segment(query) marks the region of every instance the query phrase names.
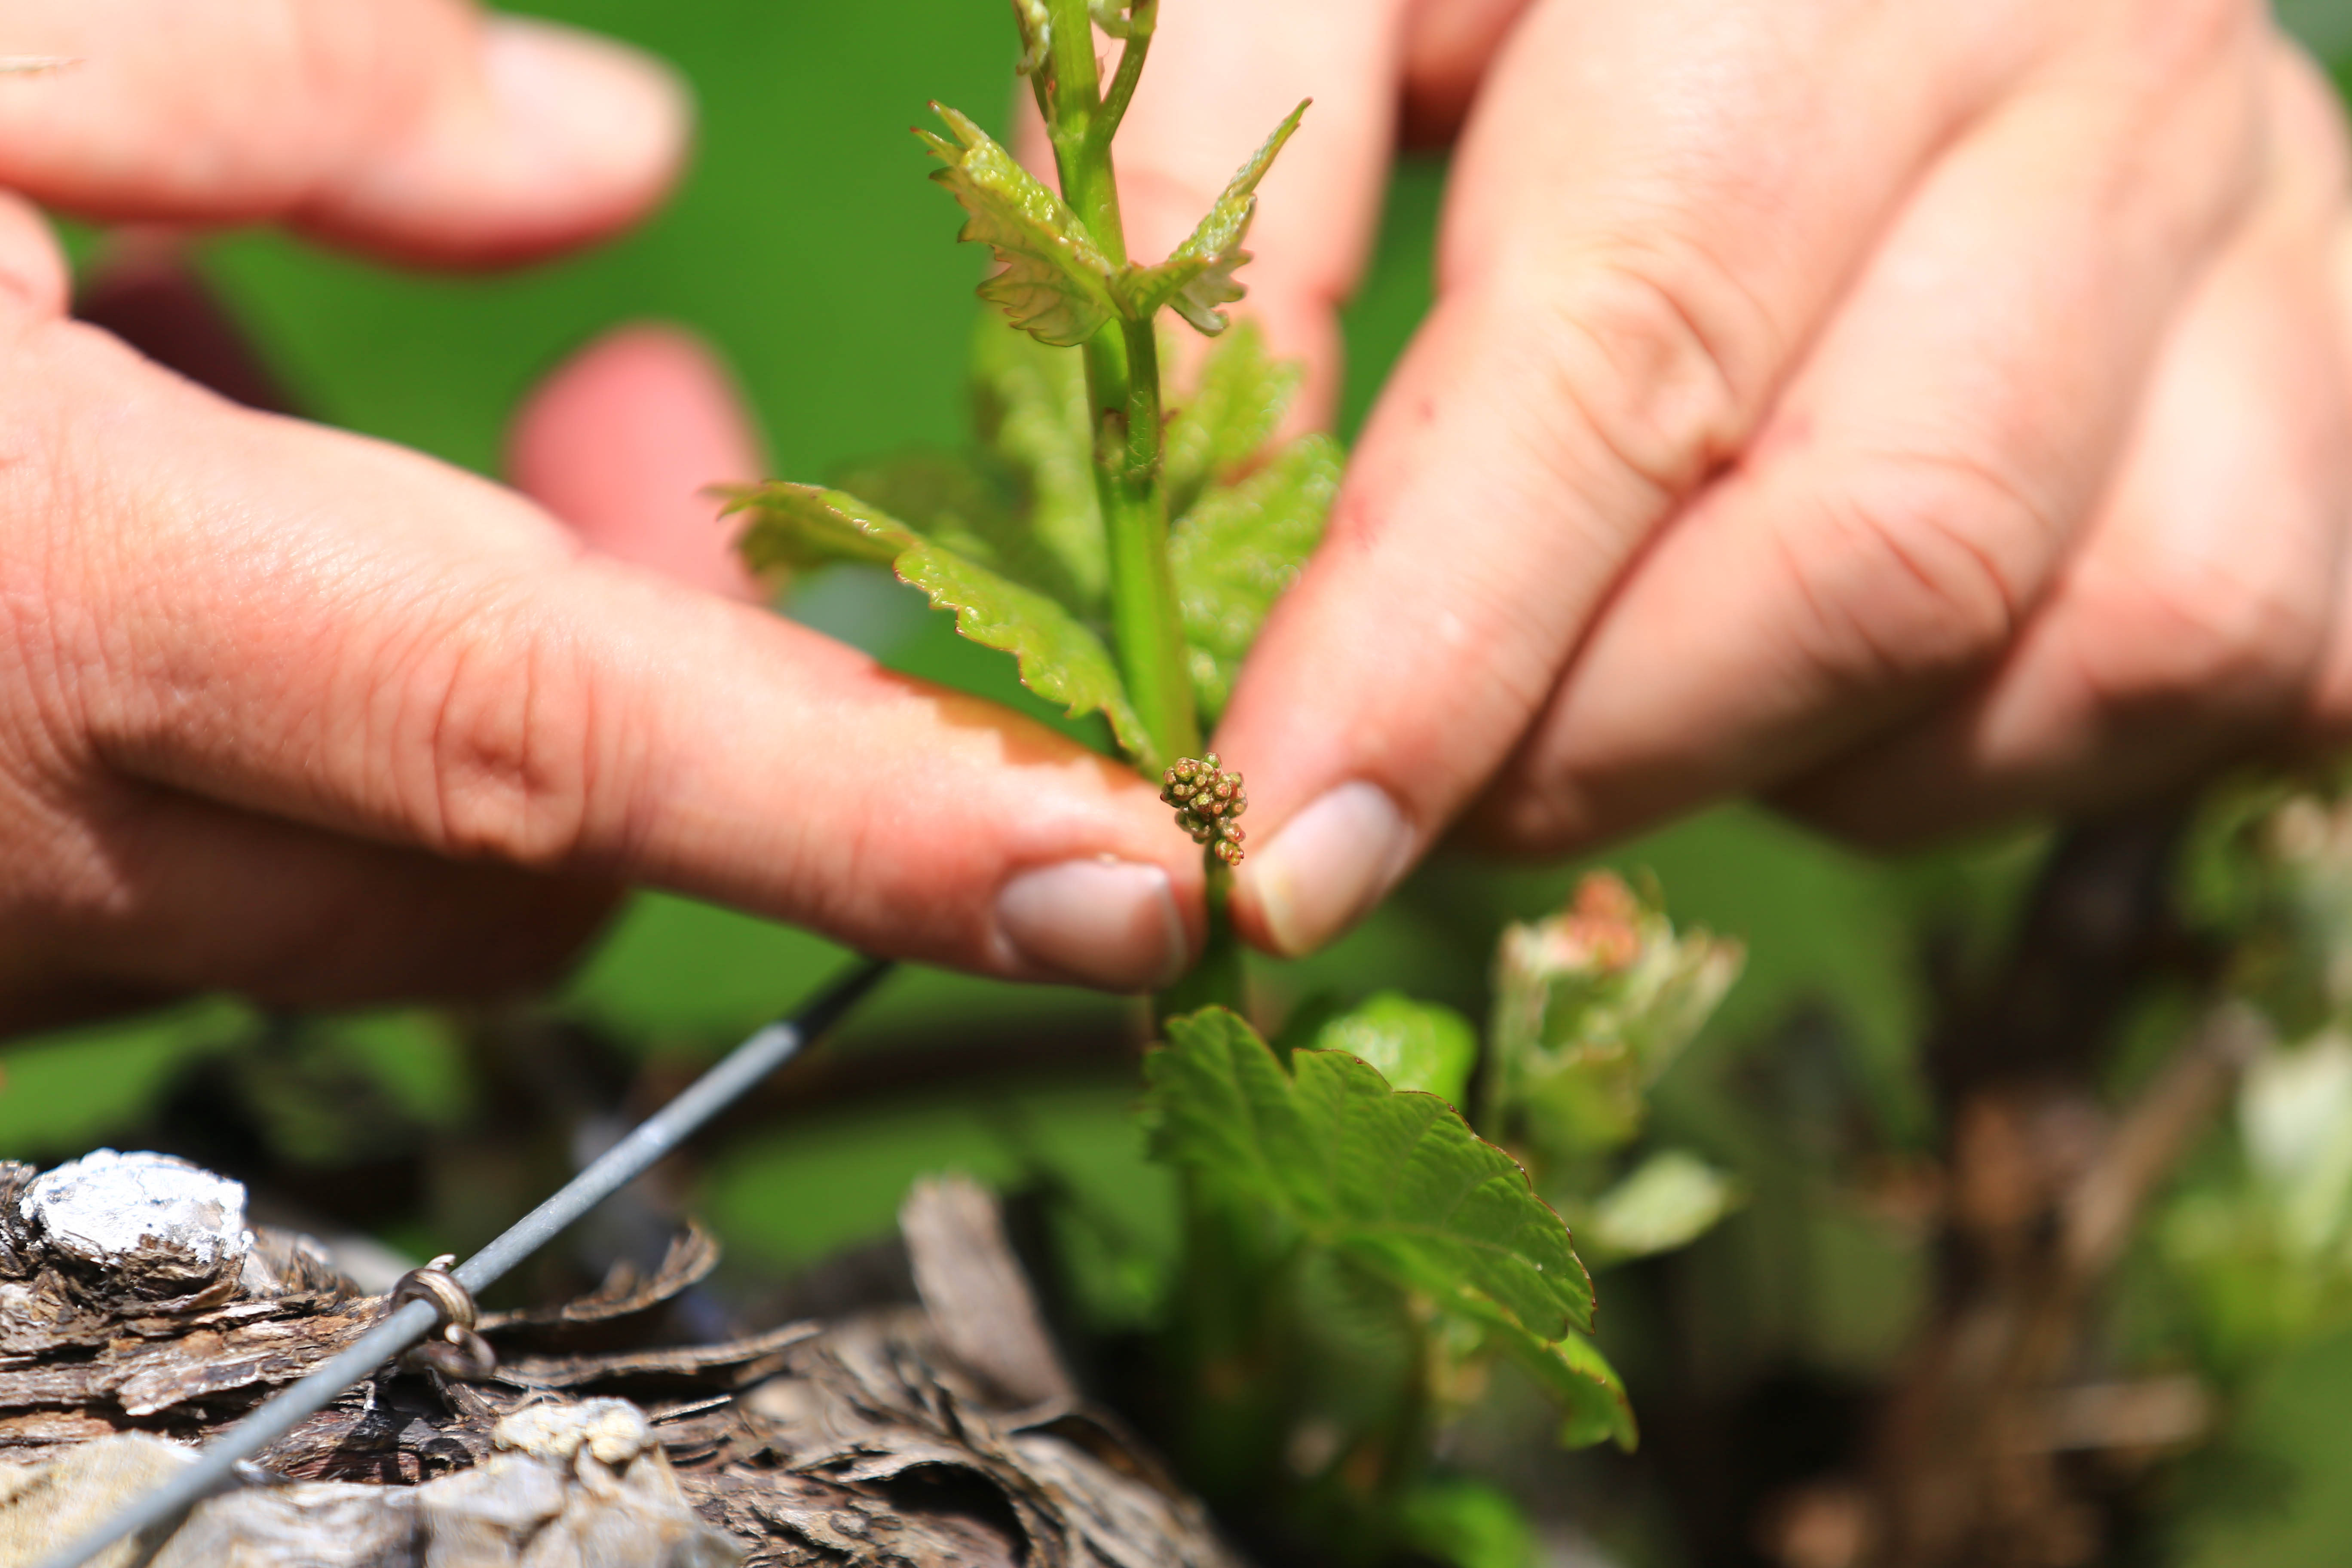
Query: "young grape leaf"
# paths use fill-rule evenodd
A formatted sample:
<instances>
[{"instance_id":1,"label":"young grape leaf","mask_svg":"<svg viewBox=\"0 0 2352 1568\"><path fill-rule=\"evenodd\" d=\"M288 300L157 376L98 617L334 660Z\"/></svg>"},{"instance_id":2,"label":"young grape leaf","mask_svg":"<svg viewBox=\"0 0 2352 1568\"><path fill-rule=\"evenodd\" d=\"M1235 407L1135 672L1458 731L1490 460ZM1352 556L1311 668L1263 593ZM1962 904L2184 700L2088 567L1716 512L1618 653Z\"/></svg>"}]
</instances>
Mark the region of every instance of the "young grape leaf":
<instances>
[{"instance_id":1,"label":"young grape leaf","mask_svg":"<svg viewBox=\"0 0 2352 1568\"><path fill-rule=\"evenodd\" d=\"M1097 620L1105 614L1108 587L1108 549L1095 482L1091 411L1081 355L1045 345L989 312L982 317L973 345L973 384L980 438L1024 481L1029 503L1028 531L1037 549L1051 556L1071 593L1063 602L1084 618Z\"/></svg>"},{"instance_id":2,"label":"young grape leaf","mask_svg":"<svg viewBox=\"0 0 2352 1568\"><path fill-rule=\"evenodd\" d=\"M1739 1202L1739 1189L1729 1176L1686 1151L1668 1150L1656 1152L1595 1201L1580 1218L1580 1230L1597 1263L1648 1256L1686 1246L1715 1225Z\"/></svg>"},{"instance_id":3,"label":"young grape leaf","mask_svg":"<svg viewBox=\"0 0 2352 1568\"><path fill-rule=\"evenodd\" d=\"M1621 1378L1595 1344L1582 1334L1572 1332L1554 1342L1540 1341L1516 1325L1497 1322L1488 1324L1488 1343L1503 1352L1560 1405L1565 1413L1558 1440L1565 1447L1581 1447L1613 1439L1622 1449L1631 1451L1638 1442L1638 1429Z\"/></svg>"},{"instance_id":4,"label":"young grape leaf","mask_svg":"<svg viewBox=\"0 0 2352 1568\"><path fill-rule=\"evenodd\" d=\"M990 245L1003 268L979 286L980 297L1001 307L1017 325L1048 344L1066 346L1085 342L1116 309L1108 285L1109 265L1075 210L1034 178L967 116L935 102L932 107L954 133L953 141L919 129L917 133L944 166L930 176L950 191L970 216L958 238Z\"/></svg>"},{"instance_id":5,"label":"young grape leaf","mask_svg":"<svg viewBox=\"0 0 2352 1568\"><path fill-rule=\"evenodd\" d=\"M1065 560L1032 531L1021 479L987 451L962 453L914 449L840 468L832 477L832 487L859 498L871 508L905 521L930 542L1049 596L1086 619L1087 593L1073 580Z\"/></svg>"},{"instance_id":6,"label":"young grape leaf","mask_svg":"<svg viewBox=\"0 0 2352 1568\"><path fill-rule=\"evenodd\" d=\"M1523 1170L1501 1150L1479 1139L1453 1109L1430 1094L1394 1091L1379 1071L1350 1056L1330 1051L1297 1051L1288 1072L1246 1021L1219 1007L1169 1020L1166 1043L1146 1059L1155 1155L1192 1171L1243 1203L1279 1215L1313 1244L1343 1252L1402 1289L1421 1292L1443 1308L1515 1326L1541 1342L1591 1325L1593 1293L1564 1224L1534 1193Z\"/></svg>"},{"instance_id":7,"label":"young grape leaf","mask_svg":"<svg viewBox=\"0 0 2352 1568\"><path fill-rule=\"evenodd\" d=\"M1003 475L987 470L967 454L928 448L911 448L850 464L833 472L829 488L857 497L870 509L903 521L923 536L986 565L1002 568L1007 548L1019 542L1018 499Z\"/></svg>"},{"instance_id":8,"label":"young grape leaf","mask_svg":"<svg viewBox=\"0 0 2352 1568\"><path fill-rule=\"evenodd\" d=\"M739 542L745 559L756 571L781 564L799 569L833 561L887 562L900 579L925 592L935 606L955 612L958 632L971 641L1014 656L1024 685L1077 718L1098 710L1106 715L1122 749L1138 754L1146 743L1145 732L1124 690L1116 665L1098 637L1056 601L920 534L908 525L845 492L772 481L732 492L730 510L751 510L753 519Z\"/></svg>"},{"instance_id":9,"label":"young grape leaf","mask_svg":"<svg viewBox=\"0 0 2352 1568\"><path fill-rule=\"evenodd\" d=\"M1608 872L1586 877L1568 910L1541 921L1507 928L1498 949L1496 1005L1491 1028L1492 1068L1483 1124L1524 1137L1530 1151L1549 1161L1616 1148L1634 1139L1645 1116L1645 1090L1709 1016L1739 972L1745 955L1741 944L1696 931L1679 937L1664 913Z\"/></svg>"},{"instance_id":10,"label":"young grape leaf","mask_svg":"<svg viewBox=\"0 0 2352 1568\"><path fill-rule=\"evenodd\" d=\"M1327 1019L1313 1034L1309 1049L1350 1053L1377 1069L1394 1089L1424 1091L1457 1106L1463 1099L1476 1054L1476 1036L1470 1023L1452 1009L1391 991L1375 994L1355 1008Z\"/></svg>"},{"instance_id":11,"label":"young grape leaf","mask_svg":"<svg viewBox=\"0 0 2352 1568\"><path fill-rule=\"evenodd\" d=\"M1176 398L1165 434L1164 464L1171 517L1182 518L1212 482L1223 482L1261 453L1273 436L1302 378L1303 368L1297 362L1269 357L1255 324L1244 320L1213 343L1189 394ZM1165 353L1162 363L1173 362L1173 353Z\"/></svg>"},{"instance_id":12,"label":"young grape leaf","mask_svg":"<svg viewBox=\"0 0 2352 1568\"><path fill-rule=\"evenodd\" d=\"M1255 210L1255 190L1278 153L1296 130L1309 104L1303 100L1240 169L1194 232L1164 262L1147 268L1128 265L1110 279L1110 292L1123 314L1131 320L1149 321L1163 305L1171 307L1203 335L1216 336L1229 322L1218 307L1243 299L1245 290L1232 276L1250 257L1241 247Z\"/></svg>"},{"instance_id":13,"label":"young grape leaf","mask_svg":"<svg viewBox=\"0 0 2352 1568\"><path fill-rule=\"evenodd\" d=\"M1212 721L1222 713L1237 671L1275 600L1287 588L1320 538L1343 463L1338 444L1318 434L1292 442L1255 473L1234 487L1211 489L1172 530L1168 552L1189 646L1192 679L1203 719Z\"/></svg>"},{"instance_id":14,"label":"young grape leaf","mask_svg":"<svg viewBox=\"0 0 2352 1568\"><path fill-rule=\"evenodd\" d=\"M760 485L727 488L719 491L728 503L722 515L747 510L752 519L738 536L737 548L747 566L756 574L804 572L837 563L889 565L915 537L910 530L871 527L859 516L856 502L843 495L848 508L834 505L836 493L812 486L771 482Z\"/></svg>"}]
</instances>

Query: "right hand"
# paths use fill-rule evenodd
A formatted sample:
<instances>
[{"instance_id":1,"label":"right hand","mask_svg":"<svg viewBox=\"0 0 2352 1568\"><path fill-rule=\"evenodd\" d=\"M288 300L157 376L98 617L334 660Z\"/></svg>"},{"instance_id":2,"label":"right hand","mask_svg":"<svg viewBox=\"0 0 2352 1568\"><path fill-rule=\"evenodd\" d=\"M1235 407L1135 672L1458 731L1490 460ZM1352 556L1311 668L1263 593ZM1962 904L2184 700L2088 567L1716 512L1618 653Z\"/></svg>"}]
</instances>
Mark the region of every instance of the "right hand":
<instances>
[{"instance_id":1,"label":"right hand","mask_svg":"<svg viewBox=\"0 0 2352 1568\"><path fill-rule=\"evenodd\" d=\"M1363 431L1323 547L1275 612L1239 679L1215 744L1248 777L1253 810L1235 909L1253 941L1289 953L1343 930L1457 820L1492 845L1543 854L1582 850L1717 799L1756 793L1869 842L1895 842L2031 812L2085 810L2179 784L2246 751L2352 737L2352 418L2344 299L2352 273L2343 122L2331 89L2252 0L1171 0L1119 149L1134 251L1150 259L1179 239L1261 132L1307 92L1318 104L1265 184L1245 281L1274 347L1308 359L1327 401L1337 378L1337 312L1368 252L1401 105L1433 121L1468 106L1443 214L1434 304Z\"/></svg>"}]
</instances>

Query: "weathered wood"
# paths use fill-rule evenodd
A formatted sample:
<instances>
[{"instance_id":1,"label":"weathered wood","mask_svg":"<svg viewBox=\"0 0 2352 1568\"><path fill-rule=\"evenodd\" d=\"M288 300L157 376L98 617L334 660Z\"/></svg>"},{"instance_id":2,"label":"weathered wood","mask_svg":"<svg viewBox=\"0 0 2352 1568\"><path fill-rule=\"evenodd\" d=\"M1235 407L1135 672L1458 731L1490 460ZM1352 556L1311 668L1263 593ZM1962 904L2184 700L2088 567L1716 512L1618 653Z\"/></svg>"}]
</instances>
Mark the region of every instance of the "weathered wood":
<instances>
[{"instance_id":1,"label":"weathered wood","mask_svg":"<svg viewBox=\"0 0 2352 1568\"><path fill-rule=\"evenodd\" d=\"M698 1223L688 1221L688 1228L673 1240L660 1266L649 1276L625 1260L616 1264L596 1289L553 1308L484 1314L478 1325L482 1332L502 1335L502 1342L536 1349L603 1348L614 1334L643 1326L633 1321L665 1310L677 1296L705 1279L720 1261L719 1241Z\"/></svg>"},{"instance_id":2,"label":"weathered wood","mask_svg":"<svg viewBox=\"0 0 2352 1568\"><path fill-rule=\"evenodd\" d=\"M497 1374L464 1386L394 1372L351 1392L262 1455L262 1468L290 1483L210 1500L162 1547L154 1566L299 1561L321 1568L397 1568L462 1560L472 1568L643 1563L672 1568L1236 1568L1202 1510L1111 1417L1085 1405L1059 1363L988 1195L968 1184L931 1184L910 1204L905 1234L924 1304L873 1309L700 1346L657 1343L666 1303L709 1274L717 1245L691 1230L649 1277L618 1270L592 1294L554 1309L486 1316L479 1327L502 1355ZM0 1568L10 1539L54 1541L49 1526L28 1530L26 1510L80 1508L72 1476L148 1474L160 1437L198 1442L364 1331L382 1311L297 1237L263 1231L220 1277L153 1285L99 1277L54 1257L12 1216L31 1172L0 1163ZM522 1434L565 1423L635 1433L602 1459L531 1451Z\"/></svg>"},{"instance_id":3,"label":"weathered wood","mask_svg":"<svg viewBox=\"0 0 2352 1568\"><path fill-rule=\"evenodd\" d=\"M822 1331L816 1323L796 1323L719 1344L649 1349L612 1353L500 1358L499 1380L530 1388L625 1387L640 1393L674 1389L686 1392L730 1390L748 1384L782 1369L779 1352Z\"/></svg>"},{"instance_id":4,"label":"weathered wood","mask_svg":"<svg viewBox=\"0 0 2352 1568\"><path fill-rule=\"evenodd\" d=\"M1070 1401L1076 1389L1047 1333L1025 1278L1005 1240L995 1199L968 1179L919 1180L901 1208L898 1223L908 1246L918 1290L949 1352L967 1368L990 1381L1002 1393L1017 1402Z\"/></svg>"}]
</instances>

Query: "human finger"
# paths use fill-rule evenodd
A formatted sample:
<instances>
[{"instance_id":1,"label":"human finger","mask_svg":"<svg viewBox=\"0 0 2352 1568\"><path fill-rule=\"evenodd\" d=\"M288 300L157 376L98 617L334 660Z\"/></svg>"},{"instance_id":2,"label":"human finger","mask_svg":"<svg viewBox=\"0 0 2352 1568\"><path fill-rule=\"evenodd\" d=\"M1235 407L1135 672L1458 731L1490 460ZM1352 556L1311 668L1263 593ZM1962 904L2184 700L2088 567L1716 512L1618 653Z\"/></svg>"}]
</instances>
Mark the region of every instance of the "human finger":
<instances>
[{"instance_id":1,"label":"human finger","mask_svg":"<svg viewBox=\"0 0 2352 1568\"><path fill-rule=\"evenodd\" d=\"M1464 124L1486 69L1509 30L1531 6L1533 0L1413 0L1406 14L1402 48L1403 60L1402 141L1409 146L1432 146L1450 142Z\"/></svg>"},{"instance_id":2,"label":"human finger","mask_svg":"<svg viewBox=\"0 0 2352 1568\"><path fill-rule=\"evenodd\" d=\"M2288 731L2309 700L2347 584L2344 540L2352 497L2347 356L2331 324L2330 241L2345 220L2346 171L2340 110L2313 69L2281 51L2267 195L2169 329L2166 349L2118 475L2082 544L2000 665L1958 700L1799 781L1777 796L1790 810L1869 842L1901 842L2036 813L2092 811L2174 787Z\"/></svg>"},{"instance_id":3,"label":"human finger","mask_svg":"<svg viewBox=\"0 0 2352 1568\"><path fill-rule=\"evenodd\" d=\"M1514 30L1456 154L1439 258L1438 300L1385 391L1360 445L1322 548L1274 612L1239 680L1218 742L1250 778L1255 845L1238 874L1236 911L1252 940L1289 953L1316 947L1371 905L1502 762L1530 722L1611 584L1658 523L1743 443L1786 372L1922 168L2039 46L2042 12L2011 6L1991 22L1936 7L1674 1L1637 6L1539 5Z\"/></svg>"},{"instance_id":4,"label":"human finger","mask_svg":"<svg viewBox=\"0 0 2352 1568\"><path fill-rule=\"evenodd\" d=\"M609 332L561 365L525 401L509 433L507 470L515 487L558 516L594 550L659 571L681 583L747 601L760 596L731 543L736 525L720 516L710 486L755 482L766 470L756 434L733 383L713 353L698 340L677 329L643 324Z\"/></svg>"},{"instance_id":5,"label":"human finger","mask_svg":"<svg viewBox=\"0 0 2352 1568\"><path fill-rule=\"evenodd\" d=\"M667 186L683 155L688 120L687 94L676 75L639 51L548 20L485 15L463 0L287 0L268 5L182 5L168 0L44 0L10 9L11 50L70 59L69 67L0 79L0 184L82 217L212 223L278 221L397 258L456 264L513 261L599 237L641 216Z\"/></svg>"},{"instance_id":6,"label":"human finger","mask_svg":"<svg viewBox=\"0 0 2352 1568\"><path fill-rule=\"evenodd\" d=\"M2292 753L2328 757L2339 752L2352 736L2352 567L2339 583L2339 597L2307 708L2290 738ZM2326 260L2330 292L2332 337L2347 367L2352 367L2352 214L2338 218L2328 239Z\"/></svg>"},{"instance_id":7,"label":"human finger","mask_svg":"<svg viewBox=\"0 0 2352 1568\"><path fill-rule=\"evenodd\" d=\"M1782 782L1946 697L2000 656L2038 600L2110 476L2168 320L2245 205L2258 157L2263 28L2248 7L2195 40L2122 35L2058 59L1966 133L1928 174L1739 460L1665 529L1619 587L1532 731L1482 804L1480 831L1503 843L1559 852L1617 836L1705 803Z\"/></svg>"},{"instance_id":8,"label":"human finger","mask_svg":"<svg viewBox=\"0 0 2352 1568\"><path fill-rule=\"evenodd\" d=\"M338 1007L415 999L470 1000L516 994L554 979L611 911L617 889L603 879L537 875L489 863L458 863L413 849L366 842L118 780L79 795L71 809L47 809L37 839L14 838L9 880L19 896L0 918L10 961L0 966L0 1033L50 1026L133 1005L226 988L268 1006ZM37 908L26 908L21 890L37 885Z\"/></svg>"},{"instance_id":9,"label":"human finger","mask_svg":"<svg viewBox=\"0 0 2352 1568\"><path fill-rule=\"evenodd\" d=\"M65 773L125 777L337 833L554 874L649 882L817 927L856 946L1018 977L1074 979L1134 990L1166 982L1198 940L1199 861L1148 787L1130 773L995 709L895 676L805 628L593 552L522 499L394 447L228 406L142 363L99 333L58 323L22 334L11 349L19 388L7 412L59 457L53 471L11 470L13 514L47 520L0 561L45 624L12 647Z\"/></svg>"},{"instance_id":10,"label":"human finger","mask_svg":"<svg viewBox=\"0 0 2352 1568\"><path fill-rule=\"evenodd\" d=\"M71 290L71 270L52 229L37 206L14 194L0 189L0 305L33 320L61 316L68 307Z\"/></svg>"}]
</instances>

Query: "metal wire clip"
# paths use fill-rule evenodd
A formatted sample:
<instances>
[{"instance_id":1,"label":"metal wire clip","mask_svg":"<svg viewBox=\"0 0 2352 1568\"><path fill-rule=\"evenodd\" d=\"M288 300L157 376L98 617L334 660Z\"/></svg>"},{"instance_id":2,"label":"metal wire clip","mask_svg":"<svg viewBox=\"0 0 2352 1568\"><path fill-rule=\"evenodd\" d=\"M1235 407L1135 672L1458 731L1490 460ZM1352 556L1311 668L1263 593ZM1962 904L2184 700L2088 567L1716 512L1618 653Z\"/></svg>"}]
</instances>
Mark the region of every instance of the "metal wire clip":
<instances>
[{"instance_id":1,"label":"metal wire clip","mask_svg":"<svg viewBox=\"0 0 2352 1568\"><path fill-rule=\"evenodd\" d=\"M433 1335L403 1354L398 1363L404 1370L436 1373L457 1382L480 1381L496 1372L497 1362L494 1349L475 1330L479 1312L472 1294L448 1271L457 1255L445 1254L403 1276L388 1295L383 1315L388 1319L410 1300L424 1301L434 1307L436 1321Z\"/></svg>"},{"instance_id":2,"label":"metal wire clip","mask_svg":"<svg viewBox=\"0 0 2352 1568\"><path fill-rule=\"evenodd\" d=\"M393 1358L439 1330L442 1346L460 1353L476 1320L471 1292L485 1288L606 1197L639 1175L832 1025L890 970L887 962L868 962L831 984L793 1017L779 1020L756 1033L522 1218L453 1271L445 1258L403 1279L381 1321L296 1383L283 1388L208 1444L194 1461L104 1521L40 1559L38 1568L79 1568L106 1547L144 1531L168 1527L200 1500L239 1475L239 1468Z\"/></svg>"}]
</instances>

